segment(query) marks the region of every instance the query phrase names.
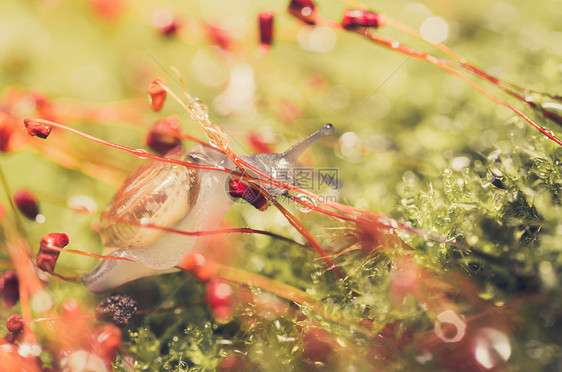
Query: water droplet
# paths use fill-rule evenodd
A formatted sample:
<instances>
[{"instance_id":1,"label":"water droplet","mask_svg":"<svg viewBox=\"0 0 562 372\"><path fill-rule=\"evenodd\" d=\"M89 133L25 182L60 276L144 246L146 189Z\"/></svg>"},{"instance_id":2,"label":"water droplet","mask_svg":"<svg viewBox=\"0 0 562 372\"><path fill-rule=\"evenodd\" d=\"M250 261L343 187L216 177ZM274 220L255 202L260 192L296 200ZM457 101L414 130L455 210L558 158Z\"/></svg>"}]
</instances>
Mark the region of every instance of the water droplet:
<instances>
[{"instance_id":1,"label":"water droplet","mask_svg":"<svg viewBox=\"0 0 562 372\"><path fill-rule=\"evenodd\" d=\"M220 143L219 145L214 139L209 139L209 145L214 148L219 149L221 149Z\"/></svg>"},{"instance_id":2,"label":"water droplet","mask_svg":"<svg viewBox=\"0 0 562 372\"><path fill-rule=\"evenodd\" d=\"M307 195L303 194L298 194L296 197L303 202L311 205L315 207L317 205L316 200ZM305 205L301 204L297 202L296 206L298 210L304 213L312 212L312 208L310 208Z\"/></svg>"},{"instance_id":3,"label":"water droplet","mask_svg":"<svg viewBox=\"0 0 562 372\"><path fill-rule=\"evenodd\" d=\"M97 205L95 201L90 197L86 195L77 195L72 197L68 201L68 206L72 209L78 212L83 213L87 213L94 214L97 210Z\"/></svg>"},{"instance_id":4,"label":"water droplet","mask_svg":"<svg viewBox=\"0 0 562 372\"><path fill-rule=\"evenodd\" d=\"M135 149L135 155L140 158L147 158L149 154L146 150L142 149Z\"/></svg>"},{"instance_id":5,"label":"water droplet","mask_svg":"<svg viewBox=\"0 0 562 372\"><path fill-rule=\"evenodd\" d=\"M195 104L193 108L193 111L196 117L201 121L206 121L208 118L208 109L204 103L200 99L196 97L195 100Z\"/></svg>"},{"instance_id":6,"label":"water droplet","mask_svg":"<svg viewBox=\"0 0 562 372\"><path fill-rule=\"evenodd\" d=\"M38 214L35 219L36 222L40 224L41 224L45 223L46 219L46 217L42 214Z\"/></svg>"},{"instance_id":7,"label":"water droplet","mask_svg":"<svg viewBox=\"0 0 562 372\"><path fill-rule=\"evenodd\" d=\"M511 354L511 348L508 337L504 333L492 328L482 328L476 337L474 352L475 359L486 369L490 369L497 365L498 363L507 361Z\"/></svg>"}]
</instances>

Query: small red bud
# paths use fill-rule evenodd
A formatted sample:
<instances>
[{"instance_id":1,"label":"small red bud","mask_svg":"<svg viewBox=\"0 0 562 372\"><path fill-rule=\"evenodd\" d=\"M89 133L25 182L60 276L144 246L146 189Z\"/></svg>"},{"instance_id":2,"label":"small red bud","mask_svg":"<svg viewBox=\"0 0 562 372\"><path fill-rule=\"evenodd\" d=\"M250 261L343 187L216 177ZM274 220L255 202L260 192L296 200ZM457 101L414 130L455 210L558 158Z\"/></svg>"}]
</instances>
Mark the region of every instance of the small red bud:
<instances>
[{"instance_id":1,"label":"small red bud","mask_svg":"<svg viewBox=\"0 0 562 372\"><path fill-rule=\"evenodd\" d=\"M349 30L362 27L373 28L377 28L387 22L386 21L385 17L377 13L372 12L367 10L351 9L345 9L343 17L341 23L343 28Z\"/></svg>"},{"instance_id":2,"label":"small red bud","mask_svg":"<svg viewBox=\"0 0 562 372\"><path fill-rule=\"evenodd\" d=\"M268 208L269 204L267 198L261 193L256 189L250 186L246 183L238 179L232 178L229 183L229 195L234 198L240 198L246 201L252 205L258 210L263 211Z\"/></svg>"},{"instance_id":3,"label":"small red bud","mask_svg":"<svg viewBox=\"0 0 562 372\"><path fill-rule=\"evenodd\" d=\"M121 344L122 337L122 333L120 329L114 325L106 324L95 329L89 336L92 351L104 360L107 364L111 364L114 360L117 354L117 351Z\"/></svg>"},{"instance_id":4,"label":"small red bud","mask_svg":"<svg viewBox=\"0 0 562 372\"><path fill-rule=\"evenodd\" d=\"M152 23L159 33L166 37L170 37L176 35L180 28L181 24L176 18L174 14L170 9L161 9L155 10L151 16Z\"/></svg>"},{"instance_id":5,"label":"small red bud","mask_svg":"<svg viewBox=\"0 0 562 372\"><path fill-rule=\"evenodd\" d=\"M118 18L122 14L126 4L123 0L89 0L90 5L93 9L96 14L101 18L108 20L113 20Z\"/></svg>"},{"instance_id":6,"label":"small red bud","mask_svg":"<svg viewBox=\"0 0 562 372\"><path fill-rule=\"evenodd\" d=\"M19 281L17 275L15 271L10 270L5 272L0 278L0 295L2 299L4 307L9 308L13 307L19 300Z\"/></svg>"},{"instance_id":7,"label":"small red bud","mask_svg":"<svg viewBox=\"0 0 562 372\"><path fill-rule=\"evenodd\" d=\"M149 147L156 152L163 155L172 149L180 145L181 145L180 134L181 136L181 125L178 119L174 116L159 120L154 124L151 130L147 135L146 142Z\"/></svg>"},{"instance_id":8,"label":"small red bud","mask_svg":"<svg viewBox=\"0 0 562 372\"><path fill-rule=\"evenodd\" d=\"M206 297L207 303L213 314L218 321L227 322L231 318L233 310L233 296L234 292L232 287L226 280L219 277L212 280L206 285Z\"/></svg>"},{"instance_id":9,"label":"small red bud","mask_svg":"<svg viewBox=\"0 0 562 372\"><path fill-rule=\"evenodd\" d=\"M52 127L36 119L31 119L27 118L29 119L24 119L24 125L29 135L34 136L44 139L48 137L52 129Z\"/></svg>"},{"instance_id":10,"label":"small red bud","mask_svg":"<svg viewBox=\"0 0 562 372\"><path fill-rule=\"evenodd\" d=\"M9 317L6 322L6 326L8 330L9 331L14 334L20 333L23 329L24 323L23 324L23 319L21 315L16 314Z\"/></svg>"},{"instance_id":11,"label":"small red bud","mask_svg":"<svg viewBox=\"0 0 562 372\"><path fill-rule=\"evenodd\" d=\"M248 140L254 151L258 153L272 153L274 152L274 148L268 143L264 140L262 135L258 132L251 132L248 136Z\"/></svg>"},{"instance_id":12,"label":"small red bud","mask_svg":"<svg viewBox=\"0 0 562 372\"><path fill-rule=\"evenodd\" d=\"M63 314L65 318L74 319L79 319L82 315L82 311L81 309L78 301L74 299L69 299L63 302L62 306Z\"/></svg>"},{"instance_id":13,"label":"small red bud","mask_svg":"<svg viewBox=\"0 0 562 372\"><path fill-rule=\"evenodd\" d=\"M263 12L258 15L258 19L260 36L260 44L263 49L267 51L271 47L272 43L273 36L273 32L274 12Z\"/></svg>"},{"instance_id":14,"label":"small red bud","mask_svg":"<svg viewBox=\"0 0 562 372\"><path fill-rule=\"evenodd\" d=\"M232 48L233 41L231 37L227 32L220 28L209 24L206 24L205 28L208 36L212 43L216 44L218 46L223 50L228 50Z\"/></svg>"},{"instance_id":15,"label":"small red bud","mask_svg":"<svg viewBox=\"0 0 562 372\"><path fill-rule=\"evenodd\" d=\"M60 252L59 250L53 249L53 247L62 249L69 243L69 239L67 235L63 233L52 233L43 236L40 241L40 248L37 257L37 266L42 270L49 273L53 274Z\"/></svg>"},{"instance_id":16,"label":"small red bud","mask_svg":"<svg viewBox=\"0 0 562 372\"><path fill-rule=\"evenodd\" d=\"M311 0L291 0L288 10L290 14L309 24L316 24L316 11L317 13L316 7Z\"/></svg>"},{"instance_id":17,"label":"small red bud","mask_svg":"<svg viewBox=\"0 0 562 372\"><path fill-rule=\"evenodd\" d=\"M34 194L27 190L23 189L17 191L14 195L13 199L15 204L18 209L24 216L30 220L35 220L39 212L37 200Z\"/></svg>"},{"instance_id":18,"label":"small red bud","mask_svg":"<svg viewBox=\"0 0 562 372\"><path fill-rule=\"evenodd\" d=\"M10 140L12 136L14 133L14 129L6 125L4 127L0 121L0 152L8 152L10 149Z\"/></svg>"},{"instance_id":19,"label":"small red bud","mask_svg":"<svg viewBox=\"0 0 562 372\"><path fill-rule=\"evenodd\" d=\"M165 80L160 78L156 78L149 83L147 87L147 92L149 96L149 103L152 110L157 112L162 109L167 96L167 92L161 85L168 86Z\"/></svg>"},{"instance_id":20,"label":"small red bud","mask_svg":"<svg viewBox=\"0 0 562 372\"><path fill-rule=\"evenodd\" d=\"M191 274L196 277L203 282L207 282L216 276L218 271L218 266L216 262L210 258L207 257L201 253L196 251L192 251L185 256L182 261L180 265L178 265L179 268Z\"/></svg>"}]
</instances>

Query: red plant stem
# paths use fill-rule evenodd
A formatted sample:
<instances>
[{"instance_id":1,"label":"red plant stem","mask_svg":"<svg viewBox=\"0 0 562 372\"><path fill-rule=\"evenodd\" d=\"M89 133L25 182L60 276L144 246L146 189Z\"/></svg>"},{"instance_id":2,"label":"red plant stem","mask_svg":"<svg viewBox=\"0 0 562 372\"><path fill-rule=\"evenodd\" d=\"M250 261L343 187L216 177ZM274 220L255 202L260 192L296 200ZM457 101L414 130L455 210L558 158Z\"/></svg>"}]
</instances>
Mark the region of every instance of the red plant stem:
<instances>
[{"instance_id":1,"label":"red plant stem","mask_svg":"<svg viewBox=\"0 0 562 372\"><path fill-rule=\"evenodd\" d=\"M112 169L121 173L127 174L129 171L126 169L118 166L112 163L101 160L98 158L91 156L86 153L82 152L71 147L66 145L63 141L57 141L54 145L60 148L64 151L78 158L86 160L91 163L98 165L106 169Z\"/></svg>"},{"instance_id":2,"label":"red plant stem","mask_svg":"<svg viewBox=\"0 0 562 372\"><path fill-rule=\"evenodd\" d=\"M61 252L65 252L70 253L96 258L112 260L120 260L124 261L137 262L133 260L128 258L100 255L95 254L76 250L70 249L65 249L57 247L51 246L53 247L49 247L49 249Z\"/></svg>"},{"instance_id":3,"label":"red plant stem","mask_svg":"<svg viewBox=\"0 0 562 372\"><path fill-rule=\"evenodd\" d=\"M76 320L68 317L46 317L42 318L28 319L23 320L29 323L42 322L53 321L70 320L74 321ZM92 319L96 317L94 314L83 314L79 317L82 319Z\"/></svg>"},{"instance_id":4,"label":"red plant stem","mask_svg":"<svg viewBox=\"0 0 562 372\"><path fill-rule=\"evenodd\" d=\"M123 176L118 176L114 172L87 162L81 163L71 156L56 146L51 145L41 141L30 141L30 145L42 154L63 167L80 172L89 177L100 180L113 187L118 187L123 180Z\"/></svg>"},{"instance_id":5,"label":"red plant stem","mask_svg":"<svg viewBox=\"0 0 562 372\"><path fill-rule=\"evenodd\" d=\"M95 137L87 134L75 129L62 124L42 119L32 119L37 122L38 122L65 130L97 143L130 153L140 158L145 158L159 161L167 163L175 164L193 168L219 171L235 175L241 175L240 173L231 171L226 169L204 166L158 156L150 154L143 150L136 150Z\"/></svg>"},{"instance_id":6,"label":"red plant stem","mask_svg":"<svg viewBox=\"0 0 562 372\"><path fill-rule=\"evenodd\" d=\"M562 146L562 141L547 130L538 124L518 109L497 98L478 85L467 77L453 70L445 64L446 63L434 57L403 46L396 41L391 40L377 36L366 30L359 30L355 32L378 44L390 49L394 50L400 53L411 57L429 62L440 68L465 81L479 92L494 102L503 106L511 110L521 117L551 140Z\"/></svg>"},{"instance_id":7,"label":"red plant stem","mask_svg":"<svg viewBox=\"0 0 562 372\"><path fill-rule=\"evenodd\" d=\"M112 219L113 222L139 226L163 231L188 236L202 236L237 233L246 234L256 234L269 236L273 238L282 240L297 245L304 246L302 244L280 235L266 231L249 228L232 228L212 230L195 231L194 232L179 230L172 228L166 227L151 223L142 224L136 221L121 219Z\"/></svg>"},{"instance_id":8,"label":"red plant stem","mask_svg":"<svg viewBox=\"0 0 562 372\"><path fill-rule=\"evenodd\" d=\"M399 22L386 16L387 23L395 28L419 39L431 45L457 61L461 63L453 65L475 74L487 80L501 89L526 103L529 103L534 109L537 105L533 105L522 97L511 90L511 88L526 94L533 93L539 94L557 100L562 100L562 97L547 93L539 92L518 86L509 82L495 77L488 74L484 71L468 61L463 57L457 54L441 43L433 43L422 38L418 32ZM449 61L445 63L451 64Z\"/></svg>"},{"instance_id":9,"label":"red plant stem","mask_svg":"<svg viewBox=\"0 0 562 372\"><path fill-rule=\"evenodd\" d=\"M272 197L271 200L274 204L287 219L289 222L310 244L322 258L325 261L329 268L333 270L335 274L339 279L343 278L342 274L332 261L326 252L310 233L302 224L299 220L295 217L282 206Z\"/></svg>"}]
</instances>

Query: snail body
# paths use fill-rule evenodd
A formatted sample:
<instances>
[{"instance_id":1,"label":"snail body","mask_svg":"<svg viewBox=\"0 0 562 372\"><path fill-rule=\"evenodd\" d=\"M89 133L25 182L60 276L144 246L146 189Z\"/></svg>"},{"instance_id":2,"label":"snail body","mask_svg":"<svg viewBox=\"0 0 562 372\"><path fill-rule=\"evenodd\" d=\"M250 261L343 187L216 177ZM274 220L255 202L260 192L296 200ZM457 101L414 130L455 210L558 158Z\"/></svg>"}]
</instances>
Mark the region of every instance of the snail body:
<instances>
[{"instance_id":1,"label":"snail body","mask_svg":"<svg viewBox=\"0 0 562 372\"><path fill-rule=\"evenodd\" d=\"M105 250L111 252L109 256L126 258L134 261L114 260L104 260L91 272L84 277L84 285L97 294L142 277L172 272L186 254L195 249L200 249L208 244L210 236L192 236L170 233L142 225L151 224L183 231L216 230L233 201L225 188L229 174L215 170L190 168L175 164L154 161L138 167L125 181L106 210L102 214L99 229ZM297 159L312 143L333 132L332 124L326 124L323 128L298 143L282 154L254 154L241 158L274 179L287 183L293 183L292 179L281 178L275 174L281 170L294 168ZM167 157L207 166L235 170L235 166L225 154L212 148L199 145L187 153L179 149L175 149L168 153ZM264 184L264 188L273 198L287 191L282 188Z\"/></svg>"}]
</instances>

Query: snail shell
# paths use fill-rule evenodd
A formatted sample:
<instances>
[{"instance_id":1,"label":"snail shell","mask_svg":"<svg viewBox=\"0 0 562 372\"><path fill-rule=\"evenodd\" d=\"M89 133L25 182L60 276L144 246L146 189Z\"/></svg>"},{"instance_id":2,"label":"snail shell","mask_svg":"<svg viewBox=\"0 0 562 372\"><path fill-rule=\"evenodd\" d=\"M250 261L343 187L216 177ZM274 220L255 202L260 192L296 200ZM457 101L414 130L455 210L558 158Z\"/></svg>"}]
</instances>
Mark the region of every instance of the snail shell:
<instances>
[{"instance_id":1,"label":"snail shell","mask_svg":"<svg viewBox=\"0 0 562 372\"><path fill-rule=\"evenodd\" d=\"M101 218L100 233L106 251L112 251L110 256L128 258L135 262L105 259L90 273L84 277L84 283L92 292L102 292L142 277L175 271L175 267L189 251L207 246L211 236L192 236L170 233L147 227L142 223L151 223L163 227L192 232L217 229L226 212L233 202L225 188L228 173L214 170L196 169L168 163L153 161L138 168L126 180ZM331 124L325 124L322 128L299 142L282 154L255 154L243 157L244 160L272 178L285 183L293 183L293 178L286 179L283 175L290 174L300 155L319 139L332 133L334 129ZM182 160L190 159L193 163L232 170L237 169L226 155L210 147L199 145L186 154L180 149L172 150L166 157ZM273 197L286 193L285 189L270 185L263 188Z\"/></svg>"},{"instance_id":2,"label":"snail shell","mask_svg":"<svg viewBox=\"0 0 562 372\"><path fill-rule=\"evenodd\" d=\"M109 206L102 214L99 227L99 231L105 248L139 248L151 245L164 235L163 231L155 229L143 228L142 223L156 221L160 226L172 227L178 224L192 209L197 199L200 188L200 175L198 171L179 165L161 162L150 162L139 167L126 179ZM168 158L184 161L188 160L186 154L181 148L177 148L166 154Z\"/></svg>"}]
</instances>

